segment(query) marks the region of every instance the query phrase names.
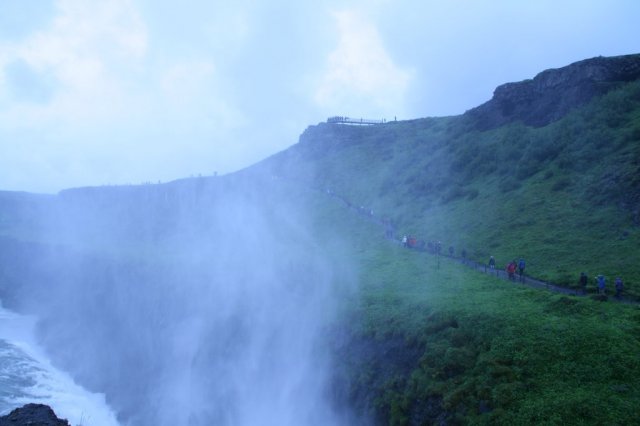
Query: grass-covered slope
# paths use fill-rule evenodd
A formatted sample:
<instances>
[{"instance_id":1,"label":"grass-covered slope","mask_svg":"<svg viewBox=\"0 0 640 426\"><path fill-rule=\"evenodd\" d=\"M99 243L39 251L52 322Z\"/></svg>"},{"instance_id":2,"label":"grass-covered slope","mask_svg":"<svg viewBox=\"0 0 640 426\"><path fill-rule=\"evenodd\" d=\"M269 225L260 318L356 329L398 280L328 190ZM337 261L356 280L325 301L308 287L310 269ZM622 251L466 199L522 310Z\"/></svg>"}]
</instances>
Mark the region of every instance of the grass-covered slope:
<instances>
[{"instance_id":1,"label":"grass-covered slope","mask_svg":"<svg viewBox=\"0 0 640 426\"><path fill-rule=\"evenodd\" d=\"M322 235L328 230L340 230L349 236L348 255L356 266L359 288L343 312L343 320L336 325L337 397L348 403L367 424L415 425L420 424L621 424L633 424L637 421L640 391L640 309L634 305L605 303L586 298L560 295L542 290L535 290L472 271L458 263L423 252L409 250L382 238L382 228L333 197L321 198L314 198L316 234Z\"/></svg>"},{"instance_id":2,"label":"grass-covered slope","mask_svg":"<svg viewBox=\"0 0 640 426\"><path fill-rule=\"evenodd\" d=\"M640 401L640 309L635 305L605 303L582 297L567 296L528 288L473 271L456 262L427 253L406 249L384 238L381 227L333 197L311 199L316 212L315 233L320 236L332 229L349 236L346 254L353 260L360 286L343 312L343 320L336 325L336 364L337 397L348 404L366 424L412 425L427 424L483 424L487 425L542 424L573 425L636 424Z\"/></svg>"},{"instance_id":3,"label":"grass-covered slope","mask_svg":"<svg viewBox=\"0 0 640 426\"><path fill-rule=\"evenodd\" d=\"M640 400L640 361L637 355L640 348L640 311L634 307L596 302L588 299L568 297L529 289L468 271L456 264L444 260L437 269L435 259L429 255L406 251L398 247L368 245L364 252L365 267L362 278L362 297L359 307L361 322L342 356L350 362L351 379L349 396L356 406L365 399L380 424L491 424L633 424L637 419Z\"/></svg>"},{"instance_id":4,"label":"grass-covered slope","mask_svg":"<svg viewBox=\"0 0 640 426\"><path fill-rule=\"evenodd\" d=\"M618 82L612 90L573 110L562 118L540 127L527 126L518 121L483 131L477 117L470 114L454 117L420 119L366 127L322 123L306 129L298 144L257 166L310 186L330 189L357 205L372 209L377 216L391 218L399 235L410 234L424 240L441 240L445 249L452 245L458 254L464 247L471 258L485 262L493 254L501 266L514 258L525 257L530 275L566 285L575 285L580 272L585 271L592 277L602 273L611 281L620 274L630 295L640 296L640 81Z\"/></svg>"}]
</instances>

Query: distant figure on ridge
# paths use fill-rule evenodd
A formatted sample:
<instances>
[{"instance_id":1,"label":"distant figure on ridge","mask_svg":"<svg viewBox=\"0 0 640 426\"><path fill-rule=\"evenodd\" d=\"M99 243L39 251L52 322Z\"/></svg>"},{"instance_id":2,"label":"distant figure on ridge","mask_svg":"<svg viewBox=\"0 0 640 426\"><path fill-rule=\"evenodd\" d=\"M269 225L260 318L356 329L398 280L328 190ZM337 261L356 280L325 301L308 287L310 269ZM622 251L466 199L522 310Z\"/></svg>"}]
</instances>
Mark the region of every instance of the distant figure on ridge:
<instances>
[{"instance_id":1,"label":"distant figure on ridge","mask_svg":"<svg viewBox=\"0 0 640 426\"><path fill-rule=\"evenodd\" d=\"M620 277L616 277L615 282L615 296L618 300L621 297L622 293L624 287L622 279Z\"/></svg>"},{"instance_id":2,"label":"distant figure on ridge","mask_svg":"<svg viewBox=\"0 0 640 426\"><path fill-rule=\"evenodd\" d=\"M407 237L405 234L402 239L402 243L403 247L407 247Z\"/></svg>"},{"instance_id":3,"label":"distant figure on ridge","mask_svg":"<svg viewBox=\"0 0 640 426\"><path fill-rule=\"evenodd\" d=\"M490 256L489 262L489 266L491 270L494 270L495 268L495 260L494 256Z\"/></svg>"},{"instance_id":4,"label":"distant figure on ridge","mask_svg":"<svg viewBox=\"0 0 640 426\"><path fill-rule=\"evenodd\" d=\"M585 272L581 272L579 280L579 284L582 290L583 294L586 294L587 285L588 281L588 278Z\"/></svg>"}]
</instances>

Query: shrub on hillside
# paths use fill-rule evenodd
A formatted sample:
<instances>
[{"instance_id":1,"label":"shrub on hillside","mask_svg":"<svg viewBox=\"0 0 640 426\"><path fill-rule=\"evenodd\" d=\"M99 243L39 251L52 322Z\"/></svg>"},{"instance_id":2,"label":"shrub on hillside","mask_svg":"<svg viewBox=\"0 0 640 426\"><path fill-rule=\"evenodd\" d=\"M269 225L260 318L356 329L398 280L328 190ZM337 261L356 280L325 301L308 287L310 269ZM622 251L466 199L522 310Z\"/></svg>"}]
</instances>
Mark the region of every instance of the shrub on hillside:
<instances>
[{"instance_id":1,"label":"shrub on hillside","mask_svg":"<svg viewBox=\"0 0 640 426\"><path fill-rule=\"evenodd\" d=\"M380 160L383 161L391 161L394 157L394 153L393 149L389 148L385 148L380 154Z\"/></svg>"},{"instance_id":2,"label":"shrub on hillside","mask_svg":"<svg viewBox=\"0 0 640 426\"><path fill-rule=\"evenodd\" d=\"M382 183L379 190L379 195L382 197L387 195L393 192L394 188L396 187L396 183L390 179L385 179Z\"/></svg>"},{"instance_id":3,"label":"shrub on hillside","mask_svg":"<svg viewBox=\"0 0 640 426\"><path fill-rule=\"evenodd\" d=\"M426 196L430 195L433 191L433 186L431 182L424 180L426 181L421 181L416 183L410 187L409 192L415 196Z\"/></svg>"},{"instance_id":4,"label":"shrub on hillside","mask_svg":"<svg viewBox=\"0 0 640 426\"><path fill-rule=\"evenodd\" d=\"M520 181L524 180L538 172L540 169L540 163L536 161L522 161L518 166L516 173L516 179Z\"/></svg>"},{"instance_id":5,"label":"shrub on hillside","mask_svg":"<svg viewBox=\"0 0 640 426\"><path fill-rule=\"evenodd\" d=\"M464 145L454 152L454 159L451 163L451 167L450 168L452 172L459 173L465 171L474 160L478 157L480 152L477 146L474 142L470 142L466 145Z\"/></svg>"},{"instance_id":6,"label":"shrub on hillside","mask_svg":"<svg viewBox=\"0 0 640 426\"><path fill-rule=\"evenodd\" d=\"M538 161L543 163L552 161L562 150L564 146L562 142L548 138L543 141L541 141L533 146L531 152L531 157Z\"/></svg>"},{"instance_id":7,"label":"shrub on hillside","mask_svg":"<svg viewBox=\"0 0 640 426\"><path fill-rule=\"evenodd\" d=\"M499 185L499 188L502 193L506 193L515 190L519 189L521 187L521 183L513 177L512 176L508 176L501 181Z\"/></svg>"},{"instance_id":8,"label":"shrub on hillside","mask_svg":"<svg viewBox=\"0 0 640 426\"><path fill-rule=\"evenodd\" d=\"M551 189L556 192L565 190L569 188L571 184L571 180L567 177L562 177L555 182Z\"/></svg>"},{"instance_id":9,"label":"shrub on hillside","mask_svg":"<svg viewBox=\"0 0 640 426\"><path fill-rule=\"evenodd\" d=\"M447 203L456 199L461 198L467 195L465 189L459 185L457 184L449 188L449 189L442 197L443 203Z\"/></svg>"},{"instance_id":10,"label":"shrub on hillside","mask_svg":"<svg viewBox=\"0 0 640 426\"><path fill-rule=\"evenodd\" d=\"M568 157L564 156L560 158L559 158L557 162L558 167L562 170L567 171L572 171L577 163L572 159Z\"/></svg>"},{"instance_id":11,"label":"shrub on hillside","mask_svg":"<svg viewBox=\"0 0 640 426\"><path fill-rule=\"evenodd\" d=\"M640 122L632 124L629 128L628 128L624 130L623 134L624 139L628 142L640 141Z\"/></svg>"},{"instance_id":12,"label":"shrub on hillside","mask_svg":"<svg viewBox=\"0 0 640 426\"><path fill-rule=\"evenodd\" d=\"M490 175L497 171L499 168L498 162L495 156L489 150L480 151L479 155L468 162L465 167L459 175L462 184L469 184L480 177Z\"/></svg>"}]
</instances>

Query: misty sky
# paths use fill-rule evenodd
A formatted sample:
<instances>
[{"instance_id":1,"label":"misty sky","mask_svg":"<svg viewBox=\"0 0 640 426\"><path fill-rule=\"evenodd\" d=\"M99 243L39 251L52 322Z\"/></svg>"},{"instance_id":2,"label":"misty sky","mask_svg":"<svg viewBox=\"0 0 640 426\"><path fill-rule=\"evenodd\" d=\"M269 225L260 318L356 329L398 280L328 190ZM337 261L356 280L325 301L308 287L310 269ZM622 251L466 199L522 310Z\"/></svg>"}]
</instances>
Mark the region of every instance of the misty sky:
<instances>
[{"instance_id":1,"label":"misty sky","mask_svg":"<svg viewBox=\"0 0 640 426\"><path fill-rule=\"evenodd\" d=\"M0 0L0 189L51 192L74 186L152 182L238 170L292 145L306 126L336 115L371 118L401 119L459 114L489 99L496 85L532 77L543 69L560 67L588 57L640 53L640 2L633 0L441 1L420 0L314 1L276 0L192 0L184 2L161 0Z\"/></svg>"}]
</instances>

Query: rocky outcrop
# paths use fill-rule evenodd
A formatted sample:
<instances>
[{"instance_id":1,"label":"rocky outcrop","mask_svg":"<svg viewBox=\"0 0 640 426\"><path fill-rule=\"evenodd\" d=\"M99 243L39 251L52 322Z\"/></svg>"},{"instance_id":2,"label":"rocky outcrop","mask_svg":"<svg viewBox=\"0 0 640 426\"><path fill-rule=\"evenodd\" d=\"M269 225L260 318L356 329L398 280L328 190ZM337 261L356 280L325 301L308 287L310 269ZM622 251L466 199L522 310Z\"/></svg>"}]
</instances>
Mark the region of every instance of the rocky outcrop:
<instances>
[{"instance_id":1,"label":"rocky outcrop","mask_svg":"<svg viewBox=\"0 0 640 426\"><path fill-rule=\"evenodd\" d=\"M620 85L640 78L640 54L612 57L598 57L580 61L559 69L551 69L541 72L533 79L515 83L508 83L497 87L491 100L464 113L476 122L476 127L482 130L498 127L511 122L520 121L527 125L537 127L544 126L561 118L573 109L586 103L596 96L602 95Z\"/></svg>"},{"instance_id":2,"label":"rocky outcrop","mask_svg":"<svg viewBox=\"0 0 640 426\"><path fill-rule=\"evenodd\" d=\"M0 417L0 426L17 426L21 425L40 426L70 426L67 420L59 419L54 412L49 406L41 404L27 404L22 407L15 409L8 415Z\"/></svg>"}]
</instances>

